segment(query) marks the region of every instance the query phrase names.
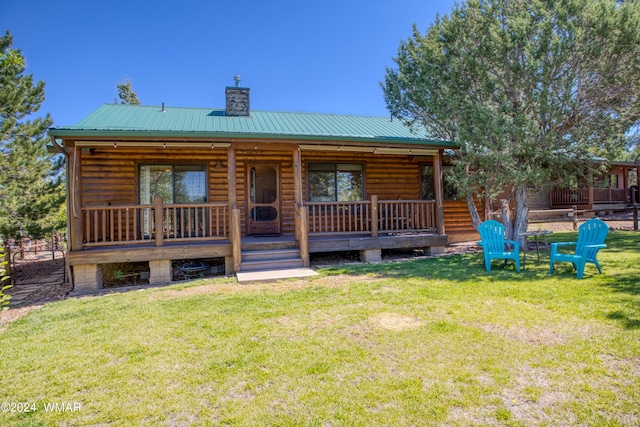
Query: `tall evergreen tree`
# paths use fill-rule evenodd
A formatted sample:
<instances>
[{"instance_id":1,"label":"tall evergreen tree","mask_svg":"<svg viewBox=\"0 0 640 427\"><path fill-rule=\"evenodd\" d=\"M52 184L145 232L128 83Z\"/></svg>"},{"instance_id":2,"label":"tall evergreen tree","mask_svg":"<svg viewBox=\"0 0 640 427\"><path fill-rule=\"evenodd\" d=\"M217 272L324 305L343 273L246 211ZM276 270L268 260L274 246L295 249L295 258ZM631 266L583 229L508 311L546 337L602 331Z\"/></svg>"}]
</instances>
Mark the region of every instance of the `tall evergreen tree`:
<instances>
[{"instance_id":1,"label":"tall evergreen tree","mask_svg":"<svg viewBox=\"0 0 640 427\"><path fill-rule=\"evenodd\" d=\"M137 94L132 87L131 81L127 77L124 83L120 83L116 84L119 100L120 98L120 104L133 105L140 105L140 102L138 98Z\"/></svg>"},{"instance_id":2,"label":"tall evergreen tree","mask_svg":"<svg viewBox=\"0 0 640 427\"><path fill-rule=\"evenodd\" d=\"M451 14L437 19L423 36L416 28L410 39L401 43L394 69L387 69L383 88L386 102L392 114L410 125L422 124L432 135L456 142L461 148L455 161L456 183L466 196L474 224L480 224L471 191L481 189L487 198L501 198L504 221L509 239L522 240L519 234L526 230L528 218L527 189L552 182L566 183L577 177L587 179L597 173L595 158L608 159L620 155L625 143L625 133L640 120L640 1L634 0L618 4L613 0L469 0L455 6ZM509 206L513 201L516 215L511 218Z\"/></svg>"},{"instance_id":3,"label":"tall evergreen tree","mask_svg":"<svg viewBox=\"0 0 640 427\"><path fill-rule=\"evenodd\" d=\"M44 117L34 117L44 100L44 82L40 81L34 83L33 75L25 74L25 59L20 50L12 48L13 39L8 30L0 39L0 235L2 239L23 235L41 239L47 232L64 227L65 223L63 211L64 197L64 183L61 175L62 161L48 153L46 132L53 122L49 114Z\"/></svg>"},{"instance_id":4,"label":"tall evergreen tree","mask_svg":"<svg viewBox=\"0 0 640 427\"><path fill-rule=\"evenodd\" d=\"M640 132L635 133L635 134L628 137L628 151L625 157L625 160L633 162L636 164L640 164Z\"/></svg>"}]
</instances>

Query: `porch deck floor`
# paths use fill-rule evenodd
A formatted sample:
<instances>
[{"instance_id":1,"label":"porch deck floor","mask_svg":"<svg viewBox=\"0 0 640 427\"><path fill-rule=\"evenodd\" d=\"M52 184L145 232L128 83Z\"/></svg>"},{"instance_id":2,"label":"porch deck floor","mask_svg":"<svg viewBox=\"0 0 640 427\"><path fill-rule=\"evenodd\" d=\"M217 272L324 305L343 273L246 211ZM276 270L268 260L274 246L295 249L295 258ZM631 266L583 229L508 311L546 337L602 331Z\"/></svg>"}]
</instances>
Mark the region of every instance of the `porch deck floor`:
<instances>
[{"instance_id":1,"label":"porch deck floor","mask_svg":"<svg viewBox=\"0 0 640 427\"><path fill-rule=\"evenodd\" d=\"M70 265L83 264L102 264L128 262L141 262L155 260L166 260L212 258L227 258L232 256L232 250L231 243L227 240L216 240L212 241L194 240L195 241L165 242L164 246L156 246L152 243L89 247L79 251L71 251L67 253L67 260ZM396 235L381 235L375 238L364 235L347 235L309 236L309 253L344 251L358 251L378 249L391 249L417 247L444 246L447 244L447 236L423 233L404 233ZM279 236L243 236L241 241L242 251L261 250L290 249L298 246L294 235L281 235Z\"/></svg>"}]
</instances>

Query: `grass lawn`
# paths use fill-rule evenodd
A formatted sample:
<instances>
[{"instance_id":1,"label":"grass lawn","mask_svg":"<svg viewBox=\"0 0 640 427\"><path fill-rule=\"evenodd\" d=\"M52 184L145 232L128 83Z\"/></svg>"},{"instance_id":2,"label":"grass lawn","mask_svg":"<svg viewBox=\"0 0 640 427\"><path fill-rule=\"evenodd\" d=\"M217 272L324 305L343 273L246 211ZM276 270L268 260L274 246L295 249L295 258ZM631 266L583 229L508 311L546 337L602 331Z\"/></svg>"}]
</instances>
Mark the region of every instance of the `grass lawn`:
<instances>
[{"instance_id":1,"label":"grass lawn","mask_svg":"<svg viewBox=\"0 0 640 427\"><path fill-rule=\"evenodd\" d=\"M529 263L521 274L497 261L492 272L485 272L479 254L370 265L350 265L321 270L319 278L267 284L237 285L234 279L216 279L105 296L74 299L48 304L0 329L0 403L16 403L11 407L2 405L0 426L191 425L446 426L498 425L515 426L640 426L640 233L614 231L608 237L609 248L599 253L604 275L589 264L583 280L577 280L570 266L561 264L550 277L546 255L540 264ZM550 240L575 240L576 233L556 233ZM17 411L26 402L31 412Z\"/></svg>"}]
</instances>

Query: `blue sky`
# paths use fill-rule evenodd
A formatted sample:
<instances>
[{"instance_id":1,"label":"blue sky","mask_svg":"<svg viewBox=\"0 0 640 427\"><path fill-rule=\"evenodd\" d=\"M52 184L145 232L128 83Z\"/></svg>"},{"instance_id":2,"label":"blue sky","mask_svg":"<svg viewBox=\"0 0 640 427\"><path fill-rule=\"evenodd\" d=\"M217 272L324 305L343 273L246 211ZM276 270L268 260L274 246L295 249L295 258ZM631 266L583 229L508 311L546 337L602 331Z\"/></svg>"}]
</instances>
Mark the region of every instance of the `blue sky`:
<instances>
[{"instance_id":1,"label":"blue sky","mask_svg":"<svg viewBox=\"0 0 640 427\"><path fill-rule=\"evenodd\" d=\"M27 72L46 82L46 99L39 114L51 113L55 126L73 125L104 103L113 103L117 95L116 84L128 77L143 104L189 107L224 108L224 87L233 85L233 75L242 76L241 86L251 87L251 108L257 110L310 112L384 116L388 115L379 83L383 78L386 66L391 66L400 41L409 38L414 22L423 33L439 14L448 14L455 1L402 0L248 1L165 1L83 1L1 0L0 5L0 30L4 33L8 29L14 38L14 48L20 48L27 59Z\"/></svg>"}]
</instances>

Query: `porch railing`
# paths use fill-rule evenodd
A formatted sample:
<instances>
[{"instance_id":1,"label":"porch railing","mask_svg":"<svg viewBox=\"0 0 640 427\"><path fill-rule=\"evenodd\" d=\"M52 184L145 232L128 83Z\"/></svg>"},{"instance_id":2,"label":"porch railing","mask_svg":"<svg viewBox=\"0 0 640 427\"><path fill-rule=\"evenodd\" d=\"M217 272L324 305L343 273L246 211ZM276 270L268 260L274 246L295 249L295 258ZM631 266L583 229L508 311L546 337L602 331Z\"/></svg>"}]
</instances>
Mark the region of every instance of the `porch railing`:
<instances>
[{"instance_id":1,"label":"porch railing","mask_svg":"<svg viewBox=\"0 0 640 427\"><path fill-rule=\"evenodd\" d=\"M371 234L371 201L355 201L353 202L310 202L304 204L308 207L309 229L309 234L322 234L326 235L335 234Z\"/></svg>"},{"instance_id":2,"label":"porch railing","mask_svg":"<svg viewBox=\"0 0 640 427\"><path fill-rule=\"evenodd\" d=\"M153 205L132 205L88 207L82 209L83 243L85 247L123 244L157 243L166 241L175 242L197 240L227 240L229 235L229 212L228 203L181 204L173 204L165 205L161 202ZM160 227L163 233L156 233Z\"/></svg>"},{"instance_id":3,"label":"porch railing","mask_svg":"<svg viewBox=\"0 0 640 427\"><path fill-rule=\"evenodd\" d=\"M160 198L155 204L87 207L82 209L83 247L107 246L150 243L160 247L167 242L181 242L199 240L228 240L230 236L230 212L228 203L181 204L164 204ZM308 235L365 235L376 236L380 233L427 232L437 233L436 201L410 200L386 200L378 201L374 195L371 200L344 202L309 202L304 204L308 217Z\"/></svg>"},{"instance_id":4,"label":"porch railing","mask_svg":"<svg viewBox=\"0 0 640 427\"><path fill-rule=\"evenodd\" d=\"M380 233L421 232L436 232L437 227L436 216L436 202L420 200L385 200L379 201L373 196L371 201L331 202L308 202L304 203L308 213L308 227L309 235L338 235L345 234L376 235Z\"/></svg>"},{"instance_id":5,"label":"porch railing","mask_svg":"<svg viewBox=\"0 0 640 427\"><path fill-rule=\"evenodd\" d=\"M550 193L550 202L551 206L558 205L566 205L568 206L582 204L589 204L589 189L585 188L581 188L579 189L567 189L555 190Z\"/></svg>"},{"instance_id":6,"label":"porch railing","mask_svg":"<svg viewBox=\"0 0 640 427\"><path fill-rule=\"evenodd\" d=\"M590 205L593 203L627 203L629 200L629 190L625 188L609 188L599 189L595 188L591 190L587 188L582 188L578 189L573 189L555 190L550 193L550 206ZM590 191L592 195L590 197Z\"/></svg>"},{"instance_id":7,"label":"porch railing","mask_svg":"<svg viewBox=\"0 0 640 427\"><path fill-rule=\"evenodd\" d=\"M380 232L387 232L435 231L436 227L436 201L410 200L412 201L380 201L378 218L379 224L378 228Z\"/></svg>"},{"instance_id":8,"label":"porch railing","mask_svg":"<svg viewBox=\"0 0 640 427\"><path fill-rule=\"evenodd\" d=\"M83 246L99 246L103 245L144 243L154 240L155 225L153 220L154 216L154 205L139 205L125 206L118 206L90 207L82 209L83 241Z\"/></svg>"},{"instance_id":9,"label":"porch railing","mask_svg":"<svg viewBox=\"0 0 640 427\"><path fill-rule=\"evenodd\" d=\"M627 203L629 200L629 190L625 188L606 188L604 189L594 189L593 193L594 203Z\"/></svg>"}]
</instances>

